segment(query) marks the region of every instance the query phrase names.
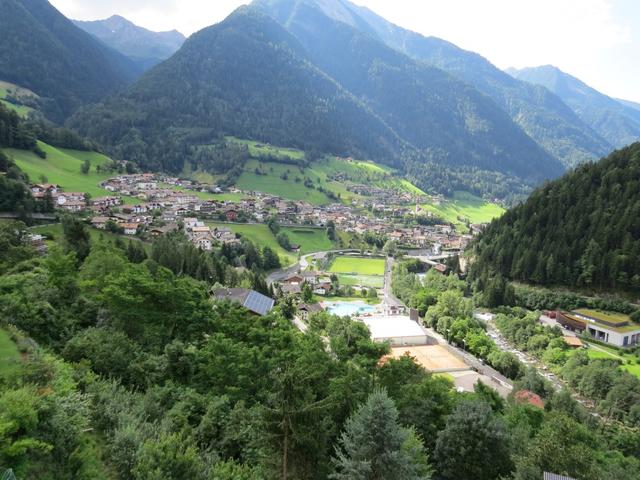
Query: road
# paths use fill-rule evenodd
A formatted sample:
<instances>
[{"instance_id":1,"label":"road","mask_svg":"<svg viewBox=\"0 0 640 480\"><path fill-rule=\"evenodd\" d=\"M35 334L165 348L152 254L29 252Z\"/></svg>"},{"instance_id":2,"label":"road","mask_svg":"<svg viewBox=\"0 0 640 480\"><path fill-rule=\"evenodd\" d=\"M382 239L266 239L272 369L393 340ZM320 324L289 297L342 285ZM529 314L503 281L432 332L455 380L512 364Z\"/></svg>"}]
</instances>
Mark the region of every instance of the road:
<instances>
[{"instance_id":1,"label":"road","mask_svg":"<svg viewBox=\"0 0 640 480\"><path fill-rule=\"evenodd\" d=\"M392 289L392 272L395 261L395 259L391 257L387 257L385 264L385 269L383 293L383 304L391 306L403 306L403 303L393 294Z\"/></svg>"}]
</instances>

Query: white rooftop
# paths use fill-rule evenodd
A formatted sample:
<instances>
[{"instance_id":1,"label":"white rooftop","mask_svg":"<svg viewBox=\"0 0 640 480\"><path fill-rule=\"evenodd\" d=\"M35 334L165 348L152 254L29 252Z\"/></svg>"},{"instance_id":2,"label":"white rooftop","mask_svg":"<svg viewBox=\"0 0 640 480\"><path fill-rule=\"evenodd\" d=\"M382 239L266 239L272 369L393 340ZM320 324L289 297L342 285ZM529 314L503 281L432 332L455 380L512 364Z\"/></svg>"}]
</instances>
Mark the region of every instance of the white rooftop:
<instances>
[{"instance_id":1,"label":"white rooftop","mask_svg":"<svg viewBox=\"0 0 640 480\"><path fill-rule=\"evenodd\" d=\"M365 317L360 318L368 327L371 333L372 339L383 339L399 337L410 337L425 336L426 334L419 325L407 316L393 315L395 316L381 315Z\"/></svg>"}]
</instances>

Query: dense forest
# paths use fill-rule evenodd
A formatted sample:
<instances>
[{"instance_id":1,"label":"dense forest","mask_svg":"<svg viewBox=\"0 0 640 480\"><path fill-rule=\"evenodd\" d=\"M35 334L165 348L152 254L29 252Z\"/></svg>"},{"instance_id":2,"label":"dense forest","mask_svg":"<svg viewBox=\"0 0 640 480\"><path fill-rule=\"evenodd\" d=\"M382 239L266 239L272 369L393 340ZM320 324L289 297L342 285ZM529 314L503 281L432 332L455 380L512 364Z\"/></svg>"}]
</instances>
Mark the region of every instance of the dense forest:
<instances>
[{"instance_id":1,"label":"dense forest","mask_svg":"<svg viewBox=\"0 0 640 480\"><path fill-rule=\"evenodd\" d=\"M503 399L481 383L473 393L458 394L448 379L427 373L409 357L380 361L388 346L372 342L365 324L321 313L310 318L308 331L303 335L286 318L286 298L266 317L253 316L235 304L210 301L208 292L223 275L234 286L250 280L228 276L253 274L245 268L251 255L243 246L239 252L190 252L177 233L148 247L91 237L78 220L65 219L61 235L43 258L23 244L24 226L0 223L0 326L19 350L0 373L0 466L13 469L17 477L43 479L227 480L383 478L387 480L493 480L498 477L522 480L540 480L543 471L556 471L581 479L637 479L640 471L638 431L592 417L565 392L554 393L534 371L521 372L518 387L538 391L546 400L545 410ZM437 295L429 310L434 319L468 314L459 279L433 276L428 281ZM193 269L195 254L208 256L215 279Z\"/></svg>"},{"instance_id":2,"label":"dense forest","mask_svg":"<svg viewBox=\"0 0 640 480\"><path fill-rule=\"evenodd\" d=\"M620 289L635 292L640 292L640 143L612 153L600 162L583 165L559 180L547 184L535 191L526 202L510 210L502 217L492 222L474 244L472 252L473 262L471 273L482 288L495 275L539 285L563 285L597 291Z\"/></svg>"},{"instance_id":3,"label":"dense forest","mask_svg":"<svg viewBox=\"0 0 640 480\"><path fill-rule=\"evenodd\" d=\"M0 8L3 13L0 17L0 78L30 89L43 98L43 107L50 118L61 121L78 107L89 102L93 102L133 81L138 74L138 69L132 61L102 43L77 27L59 12L47 0L0 0Z\"/></svg>"}]
</instances>

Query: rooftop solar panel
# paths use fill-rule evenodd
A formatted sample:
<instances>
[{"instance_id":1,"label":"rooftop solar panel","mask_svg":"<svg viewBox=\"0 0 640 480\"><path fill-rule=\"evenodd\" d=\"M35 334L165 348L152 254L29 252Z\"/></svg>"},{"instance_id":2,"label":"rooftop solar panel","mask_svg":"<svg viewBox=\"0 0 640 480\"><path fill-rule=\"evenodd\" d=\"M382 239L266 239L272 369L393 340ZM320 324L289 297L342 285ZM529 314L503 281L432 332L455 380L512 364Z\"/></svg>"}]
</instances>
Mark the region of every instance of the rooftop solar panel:
<instances>
[{"instance_id":1,"label":"rooftop solar panel","mask_svg":"<svg viewBox=\"0 0 640 480\"><path fill-rule=\"evenodd\" d=\"M274 304L274 300L266 296L252 290L247 297L244 303L244 307L260 315L265 315L272 309Z\"/></svg>"}]
</instances>

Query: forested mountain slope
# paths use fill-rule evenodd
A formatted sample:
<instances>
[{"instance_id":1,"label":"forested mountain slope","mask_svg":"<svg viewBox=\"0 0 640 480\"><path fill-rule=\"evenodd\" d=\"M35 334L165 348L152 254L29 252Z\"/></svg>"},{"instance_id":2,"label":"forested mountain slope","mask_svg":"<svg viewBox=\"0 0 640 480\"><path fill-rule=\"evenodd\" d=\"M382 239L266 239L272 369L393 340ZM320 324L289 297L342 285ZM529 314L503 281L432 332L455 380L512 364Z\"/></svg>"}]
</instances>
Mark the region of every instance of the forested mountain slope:
<instances>
[{"instance_id":1,"label":"forested mountain slope","mask_svg":"<svg viewBox=\"0 0 640 480\"><path fill-rule=\"evenodd\" d=\"M316 152L370 159L393 166L417 172L416 177L425 176L427 163L445 168L460 166L489 172L510 175L530 184L560 175L563 166L535 144L488 98L442 71L422 65L347 26L323 17L335 30L317 37L304 37L304 45L271 18L252 7L242 7L224 21L192 36L174 56L149 72L125 92L79 113L68 123L85 135L111 147L114 156L136 161L145 167L179 171L194 151L194 146L213 143L226 134ZM335 62L326 60L335 55Z\"/></svg>"},{"instance_id":2,"label":"forested mountain slope","mask_svg":"<svg viewBox=\"0 0 640 480\"><path fill-rule=\"evenodd\" d=\"M185 41L185 37L179 31L155 32L141 27L118 15L115 15L107 19L92 21L73 21L77 26L100 40L109 46L130 58L146 69L151 67L168 58L178 50Z\"/></svg>"},{"instance_id":3,"label":"forested mountain slope","mask_svg":"<svg viewBox=\"0 0 640 480\"><path fill-rule=\"evenodd\" d=\"M614 146L621 147L640 140L640 110L624 104L595 90L580 80L551 65L532 68L527 68L519 70L511 69L508 73L521 80L545 87L560 97L583 121L589 125Z\"/></svg>"},{"instance_id":4,"label":"forested mountain slope","mask_svg":"<svg viewBox=\"0 0 640 480\"><path fill-rule=\"evenodd\" d=\"M546 89L516 80L476 53L465 51L450 43L434 37L426 37L394 25L365 7L359 7L345 0L255 0L256 4L269 10L288 24L295 13L304 6L312 5L337 21L345 23L384 42L391 47L400 51L415 59L427 62L440 68L465 81L490 97L502 108L538 143L568 166L572 166L583 161L597 158L611 151L611 146L592 129L583 122L556 96Z\"/></svg>"},{"instance_id":5,"label":"forested mountain slope","mask_svg":"<svg viewBox=\"0 0 640 480\"><path fill-rule=\"evenodd\" d=\"M78 28L45 0L0 0L0 79L15 83L51 100L44 103L46 114L57 120L63 119L83 104L96 101L133 81L138 74L138 69L132 61L108 47Z\"/></svg>"},{"instance_id":6,"label":"forested mountain slope","mask_svg":"<svg viewBox=\"0 0 640 480\"><path fill-rule=\"evenodd\" d=\"M403 138L425 153L419 161L435 161L452 166L466 165L515 175L534 182L559 175L562 170L561 165L530 138L490 99L472 87L441 70L415 61L386 45L378 39L324 13L320 5L309 2L283 1L275 3L257 2L256 6L276 19L301 42L316 65L361 99Z\"/></svg>"},{"instance_id":7,"label":"forested mountain slope","mask_svg":"<svg viewBox=\"0 0 640 480\"><path fill-rule=\"evenodd\" d=\"M526 202L510 210L491 224L475 243L472 254L476 258L472 270L476 278L485 279L496 273L511 279L543 285L563 285L590 288L596 290L621 289L640 292L640 143L635 143L596 163L585 164L567 175L536 190Z\"/></svg>"},{"instance_id":8,"label":"forested mountain slope","mask_svg":"<svg viewBox=\"0 0 640 480\"><path fill-rule=\"evenodd\" d=\"M405 143L382 121L353 96L307 60L303 49L295 39L270 18L247 7L242 7L221 23L203 30L192 36L174 56L149 72L125 93L110 98L101 105L87 109L74 117L70 123L79 131L108 145L117 145L116 156L137 161L145 167L180 171L191 145L211 143L224 134L310 150L393 160L399 158Z\"/></svg>"}]
</instances>

